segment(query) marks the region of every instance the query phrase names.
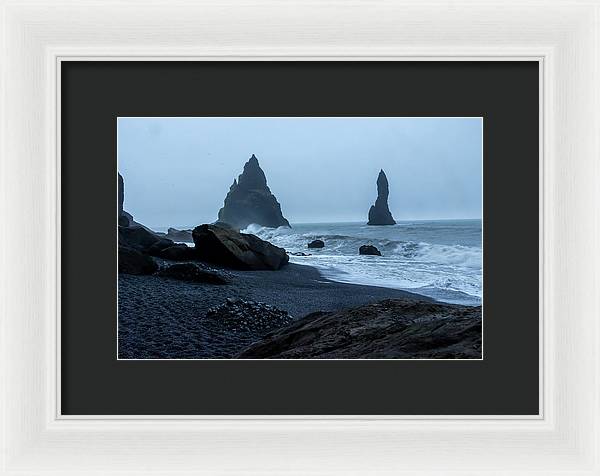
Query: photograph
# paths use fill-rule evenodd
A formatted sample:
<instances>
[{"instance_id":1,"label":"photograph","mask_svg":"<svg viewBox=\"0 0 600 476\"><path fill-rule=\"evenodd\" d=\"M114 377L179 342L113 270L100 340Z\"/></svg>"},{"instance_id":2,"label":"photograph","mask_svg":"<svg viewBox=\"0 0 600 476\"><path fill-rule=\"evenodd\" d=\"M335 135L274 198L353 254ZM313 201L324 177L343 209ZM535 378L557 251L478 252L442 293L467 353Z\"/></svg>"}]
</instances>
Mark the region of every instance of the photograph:
<instances>
[{"instance_id":1,"label":"photograph","mask_svg":"<svg viewBox=\"0 0 600 476\"><path fill-rule=\"evenodd\" d=\"M483 275L483 117L283 117L117 117L117 199L118 279L117 359L322 359L482 359Z\"/></svg>"}]
</instances>

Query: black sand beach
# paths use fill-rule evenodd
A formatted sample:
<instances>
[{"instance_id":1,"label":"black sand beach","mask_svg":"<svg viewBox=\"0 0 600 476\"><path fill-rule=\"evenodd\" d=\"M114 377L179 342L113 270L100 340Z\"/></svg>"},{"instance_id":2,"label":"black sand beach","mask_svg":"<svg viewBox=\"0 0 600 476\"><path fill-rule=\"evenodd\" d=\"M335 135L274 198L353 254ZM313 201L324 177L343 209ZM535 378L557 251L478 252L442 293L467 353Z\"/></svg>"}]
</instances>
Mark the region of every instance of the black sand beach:
<instances>
[{"instance_id":1,"label":"black sand beach","mask_svg":"<svg viewBox=\"0 0 600 476\"><path fill-rule=\"evenodd\" d=\"M181 281L152 275L137 276L119 273L119 344L118 351L120 359L152 359L232 358L263 336L241 329L224 329L204 317L209 309L222 304L229 298L261 302L289 312L296 320L316 311L335 311L388 299L410 299L430 303L432 299L408 292L386 288L339 283L324 279L316 268L294 264L290 264L277 271L228 271L231 276L231 284L221 285L205 284Z\"/></svg>"}]
</instances>

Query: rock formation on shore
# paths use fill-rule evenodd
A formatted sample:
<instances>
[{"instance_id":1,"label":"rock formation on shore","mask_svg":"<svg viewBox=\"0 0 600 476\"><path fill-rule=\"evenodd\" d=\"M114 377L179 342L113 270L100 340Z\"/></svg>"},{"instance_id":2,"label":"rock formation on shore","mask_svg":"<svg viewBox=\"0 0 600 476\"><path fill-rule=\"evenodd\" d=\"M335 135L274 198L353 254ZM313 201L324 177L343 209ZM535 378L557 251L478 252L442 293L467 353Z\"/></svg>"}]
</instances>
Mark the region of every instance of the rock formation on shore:
<instances>
[{"instance_id":1,"label":"rock formation on shore","mask_svg":"<svg viewBox=\"0 0 600 476\"><path fill-rule=\"evenodd\" d=\"M176 244L170 240L164 239L157 236L145 228L140 226L118 226L118 269L119 273L130 274L152 274L157 271L158 267L152 256Z\"/></svg>"},{"instance_id":2,"label":"rock formation on shore","mask_svg":"<svg viewBox=\"0 0 600 476\"><path fill-rule=\"evenodd\" d=\"M123 207L124 199L124 183L123 178L119 172L118 174L118 225L123 226L129 226L131 217L131 215L124 211Z\"/></svg>"},{"instance_id":3,"label":"rock formation on shore","mask_svg":"<svg viewBox=\"0 0 600 476\"><path fill-rule=\"evenodd\" d=\"M380 170L377 181L377 187L378 195L375 204L370 208L368 225L392 225L396 224L389 209L388 202L389 190L389 186L387 178L383 170Z\"/></svg>"},{"instance_id":4,"label":"rock formation on shore","mask_svg":"<svg viewBox=\"0 0 600 476\"><path fill-rule=\"evenodd\" d=\"M123 274L144 275L152 274L158 270L158 266L154 259L133 248L119 245L118 252L118 272Z\"/></svg>"},{"instance_id":5,"label":"rock formation on shore","mask_svg":"<svg viewBox=\"0 0 600 476\"><path fill-rule=\"evenodd\" d=\"M252 223L273 228L283 226L291 227L288 221L282 214L281 207L276 198L269 189L265 175L259 165L257 158L253 155L244 166L243 172L233 183L224 201L224 206L219 210L217 223L225 223L239 230L245 228Z\"/></svg>"},{"instance_id":6,"label":"rock formation on shore","mask_svg":"<svg viewBox=\"0 0 600 476\"><path fill-rule=\"evenodd\" d=\"M482 325L481 308L430 302L410 299L390 299L353 308L330 312L314 312L291 324L269 334L243 351L238 358L395 358L424 358L481 359Z\"/></svg>"},{"instance_id":7,"label":"rock formation on shore","mask_svg":"<svg viewBox=\"0 0 600 476\"><path fill-rule=\"evenodd\" d=\"M206 262L241 270L277 270L288 263L289 258L285 250L275 246L251 234L243 234L231 229L209 224L204 224L195 228L192 233L196 252L199 259Z\"/></svg>"}]
</instances>

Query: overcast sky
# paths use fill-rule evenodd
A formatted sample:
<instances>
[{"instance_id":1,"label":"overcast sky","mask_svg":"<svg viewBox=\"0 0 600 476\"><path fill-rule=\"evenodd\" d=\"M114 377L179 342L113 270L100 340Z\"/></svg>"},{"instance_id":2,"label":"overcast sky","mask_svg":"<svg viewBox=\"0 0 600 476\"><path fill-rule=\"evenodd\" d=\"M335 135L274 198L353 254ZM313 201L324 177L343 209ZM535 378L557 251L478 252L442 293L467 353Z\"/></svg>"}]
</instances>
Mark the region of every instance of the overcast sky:
<instances>
[{"instance_id":1,"label":"overcast sky","mask_svg":"<svg viewBox=\"0 0 600 476\"><path fill-rule=\"evenodd\" d=\"M390 184L389 206L395 220L466 218L480 218L482 193L482 120L478 118L118 118L118 168L125 180L125 208L139 222L151 227L188 227L216 220L218 211L232 182L242 171L244 163L254 153L266 175L270 189L280 202L284 216L292 223L351 221L366 221L369 208L376 199L376 181L379 170L383 167Z\"/></svg>"}]
</instances>

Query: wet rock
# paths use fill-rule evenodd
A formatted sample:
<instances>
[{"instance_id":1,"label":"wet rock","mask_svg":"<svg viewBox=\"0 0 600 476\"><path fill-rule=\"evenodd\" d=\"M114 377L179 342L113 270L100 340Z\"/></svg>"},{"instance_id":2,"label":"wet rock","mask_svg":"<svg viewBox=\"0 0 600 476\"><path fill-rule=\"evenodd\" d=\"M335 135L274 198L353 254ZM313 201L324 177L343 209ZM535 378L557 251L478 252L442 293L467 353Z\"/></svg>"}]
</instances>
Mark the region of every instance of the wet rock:
<instances>
[{"instance_id":1,"label":"wet rock","mask_svg":"<svg viewBox=\"0 0 600 476\"><path fill-rule=\"evenodd\" d=\"M260 167L257 158L253 155L244 166L243 173L233 183L224 201L224 205L218 212L218 223L225 223L238 230L243 229L254 223L262 226L271 227L290 226L288 220L283 216L279 202L269 189L265 175Z\"/></svg>"},{"instance_id":2,"label":"wet rock","mask_svg":"<svg viewBox=\"0 0 600 476\"><path fill-rule=\"evenodd\" d=\"M204 224L197 227L192 232L196 251L200 260L222 266L243 270L277 270L288 263L289 258L284 249L275 246L253 235L240 233L234 230L213 225Z\"/></svg>"},{"instance_id":3,"label":"wet rock","mask_svg":"<svg viewBox=\"0 0 600 476\"><path fill-rule=\"evenodd\" d=\"M316 239L318 240L314 240L309 243L308 244L308 248L322 248L326 245L325 244L322 240Z\"/></svg>"},{"instance_id":4,"label":"wet rock","mask_svg":"<svg viewBox=\"0 0 600 476\"><path fill-rule=\"evenodd\" d=\"M290 252L287 254L295 256L312 256L312 254L311 253L297 252Z\"/></svg>"},{"instance_id":5,"label":"wet rock","mask_svg":"<svg viewBox=\"0 0 600 476\"><path fill-rule=\"evenodd\" d=\"M200 283L217 284L228 284L230 281L226 275L215 270L192 263L176 263L160 270L156 275L163 277L180 280Z\"/></svg>"},{"instance_id":6,"label":"wet rock","mask_svg":"<svg viewBox=\"0 0 600 476\"><path fill-rule=\"evenodd\" d=\"M381 256L381 253L375 246L371 245L361 245L359 249L359 254L362 255L372 255Z\"/></svg>"}]
</instances>

